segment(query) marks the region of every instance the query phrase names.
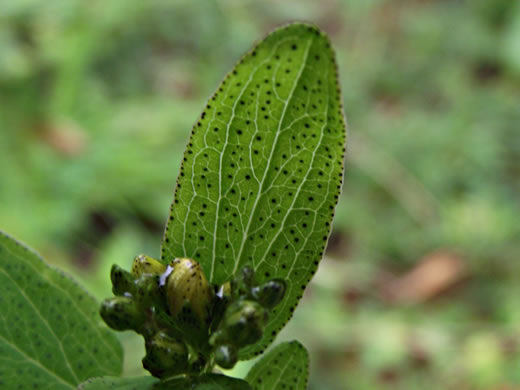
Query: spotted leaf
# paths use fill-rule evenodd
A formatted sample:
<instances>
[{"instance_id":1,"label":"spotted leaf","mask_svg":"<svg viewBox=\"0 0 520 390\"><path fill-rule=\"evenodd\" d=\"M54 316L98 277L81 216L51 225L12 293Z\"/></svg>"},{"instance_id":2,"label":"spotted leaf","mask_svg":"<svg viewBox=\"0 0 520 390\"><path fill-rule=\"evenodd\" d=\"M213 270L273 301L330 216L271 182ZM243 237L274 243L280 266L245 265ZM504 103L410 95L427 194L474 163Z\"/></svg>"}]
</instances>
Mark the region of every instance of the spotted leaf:
<instances>
[{"instance_id":1,"label":"spotted leaf","mask_svg":"<svg viewBox=\"0 0 520 390\"><path fill-rule=\"evenodd\" d=\"M329 236L331 223L341 188L345 138L345 124L341 106L334 54L327 37L312 25L292 24L274 31L243 57L221 84L209 101L194 127L184 156L162 245L161 258L165 264L175 257L193 258L200 263L210 282L220 284L230 280L245 264L254 267L260 283L275 278L280 278L288 282L284 300L272 311L261 341L241 351L241 359L250 358L265 349L289 319L321 259Z\"/></svg>"},{"instance_id":2,"label":"spotted leaf","mask_svg":"<svg viewBox=\"0 0 520 390\"><path fill-rule=\"evenodd\" d=\"M308 354L305 348L297 341L283 343L275 347L265 355L252 367L246 378L254 390L281 390L286 389L303 390L307 389L309 360Z\"/></svg>"},{"instance_id":3,"label":"spotted leaf","mask_svg":"<svg viewBox=\"0 0 520 390\"><path fill-rule=\"evenodd\" d=\"M77 390L151 390L155 384L160 383L158 378L150 376L144 376L142 377L131 377L127 378L111 377L106 377L92 378L81 384Z\"/></svg>"},{"instance_id":4,"label":"spotted leaf","mask_svg":"<svg viewBox=\"0 0 520 390\"><path fill-rule=\"evenodd\" d=\"M45 264L41 258L35 253L4 233L0 232L0 332L0 389L47 389L57 390L76 389L77 385L88 378L95 376L120 374L122 367L122 349L116 338L103 324L98 314L98 303L67 276Z\"/></svg>"},{"instance_id":5,"label":"spotted leaf","mask_svg":"<svg viewBox=\"0 0 520 390\"><path fill-rule=\"evenodd\" d=\"M79 386L78 390L174 390L252 390L247 381L216 374L206 374L197 377L187 378L178 378L161 382L157 379L152 377L124 378L109 377L93 378Z\"/></svg>"}]
</instances>

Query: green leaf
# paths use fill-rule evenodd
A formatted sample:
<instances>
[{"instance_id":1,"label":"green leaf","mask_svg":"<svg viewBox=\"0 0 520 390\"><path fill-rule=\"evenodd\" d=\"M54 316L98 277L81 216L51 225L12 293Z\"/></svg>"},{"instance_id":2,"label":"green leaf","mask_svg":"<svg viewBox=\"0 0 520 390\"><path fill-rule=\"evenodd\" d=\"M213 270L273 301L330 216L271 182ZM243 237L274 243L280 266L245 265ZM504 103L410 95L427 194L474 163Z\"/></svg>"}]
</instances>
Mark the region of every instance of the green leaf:
<instances>
[{"instance_id":1,"label":"green leaf","mask_svg":"<svg viewBox=\"0 0 520 390\"><path fill-rule=\"evenodd\" d=\"M110 390L108 389L117 390L144 390L153 389L153 384L159 383L159 379L149 376L145 376L141 377L132 377L128 378L108 377L92 378L78 386L78 390Z\"/></svg>"},{"instance_id":2,"label":"green leaf","mask_svg":"<svg viewBox=\"0 0 520 390\"><path fill-rule=\"evenodd\" d=\"M107 390L111 389L120 390L210 390L250 390L251 388L248 383L243 380L216 374L207 374L198 377L188 378L178 378L162 382L155 378L151 377L125 378L106 377L102 378L93 378L79 386L78 390Z\"/></svg>"},{"instance_id":3,"label":"green leaf","mask_svg":"<svg viewBox=\"0 0 520 390\"><path fill-rule=\"evenodd\" d=\"M119 375L122 368L122 349L117 339L103 324L98 314L98 303L71 279L48 265L35 253L4 233L0 232L0 305L2 309L0 313L0 389L75 389L78 384L90 377L104 375Z\"/></svg>"},{"instance_id":4,"label":"green leaf","mask_svg":"<svg viewBox=\"0 0 520 390\"><path fill-rule=\"evenodd\" d=\"M273 32L242 58L211 98L194 128L185 153L162 246L161 259L167 263L174 257L190 257L199 261L211 282L220 284L228 280L244 265L249 264L256 270L260 282L277 277L287 280L286 298L272 312L262 341L242 351L241 358L249 358L265 349L289 319L321 259L329 236L332 221L342 182L345 135L345 124L341 106L334 54L326 36L313 26L292 23Z\"/></svg>"},{"instance_id":5,"label":"green leaf","mask_svg":"<svg viewBox=\"0 0 520 390\"><path fill-rule=\"evenodd\" d=\"M286 389L303 390L307 389L307 385L309 373L309 356L304 346L296 341L282 343L274 348L265 355L252 367L247 376L246 379L252 386L254 390L279 390Z\"/></svg>"}]
</instances>

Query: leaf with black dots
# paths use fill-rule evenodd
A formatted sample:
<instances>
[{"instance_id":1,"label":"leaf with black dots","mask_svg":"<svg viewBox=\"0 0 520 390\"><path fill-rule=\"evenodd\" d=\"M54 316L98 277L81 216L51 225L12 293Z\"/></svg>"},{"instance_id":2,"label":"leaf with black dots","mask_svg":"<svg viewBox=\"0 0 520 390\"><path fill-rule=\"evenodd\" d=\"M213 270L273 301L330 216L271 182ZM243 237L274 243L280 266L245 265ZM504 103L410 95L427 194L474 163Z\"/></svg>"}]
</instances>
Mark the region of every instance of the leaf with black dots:
<instances>
[{"instance_id":1,"label":"leaf with black dots","mask_svg":"<svg viewBox=\"0 0 520 390\"><path fill-rule=\"evenodd\" d=\"M260 342L241 350L240 359L251 358L264 350L288 321L321 260L329 236L332 220L341 189L346 132L340 97L334 54L327 37L314 26L303 24L291 24L273 32L243 57L217 89L193 129L183 160L161 249L162 262L168 263L173 257L188 257L199 261L211 283L221 284L229 280L246 264L255 269L259 283L274 278L281 278L287 281L286 296L270 315L263 338Z\"/></svg>"},{"instance_id":2,"label":"leaf with black dots","mask_svg":"<svg viewBox=\"0 0 520 390\"><path fill-rule=\"evenodd\" d=\"M55 390L76 389L78 384L93 376L121 374L123 360L122 349L116 337L103 323L98 313L98 303L66 275L49 266L35 253L4 233L0 232L0 327L0 390L25 389L51 389Z\"/></svg>"},{"instance_id":3,"label":"leaf with black dots","mask_svg":"<svg viewBox=\"0 0 520 390\"><path fill-rule=\"evenodd\" d=\"M142 377L131 377L127 378L113 377L106 377L92 378L81 384L76 390L152 390L154 385L159 383L159 379L151 376L144 376Z\"/></svg>"},{"instance_id":4,"label":"leaf with black dots","mask_svg":"<svg viewBox=\"0 0 520 390\"><path fill-rule=\"evenodd\" d=\"M282 343L275 347L261 358L250 370L246 378L254 390L284 390L288 389L299 390L303 390L307 389L308 378L309 374L309 357L305 347L296 341Z\"/></svg>"},{"instance_id":5,"label":"leaf with black dots","mask_svg":"<svg viewBox=\"0 0 520 390\"><path fill-rule=\"evenodd\" d=\"M157 379L149 376L133 378L122 378L112 377L94 378L89 380L78 387L78 390L174 390L251 390L250 385L246 381L217 374L205 374L203 375L186 378L182 377L164 381L160 381Z\"/></svg>"}]
</instances>

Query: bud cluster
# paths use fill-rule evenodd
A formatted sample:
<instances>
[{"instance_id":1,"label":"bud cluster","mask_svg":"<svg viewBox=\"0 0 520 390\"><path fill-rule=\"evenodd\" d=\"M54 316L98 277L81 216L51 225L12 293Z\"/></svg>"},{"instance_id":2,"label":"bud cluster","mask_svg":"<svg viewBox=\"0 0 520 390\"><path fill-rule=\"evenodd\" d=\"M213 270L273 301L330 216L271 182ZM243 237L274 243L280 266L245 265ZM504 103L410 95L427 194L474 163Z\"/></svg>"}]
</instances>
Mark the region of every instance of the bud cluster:
<instances>
[{"instance_id":1,"label":"bud cluster","mask_svg":"<svg viewBox=\"0 0 520 390\"><path fill-rule=\"evenodd\" d=\"M146 355L143 359L143 367L160 379L182 374L197 374L211 370L215 363L224 368L231 368L237 363L239 350L260 340L270 311L282 300L285 292L285 281L276 278L261 284L255 282L254 271L249 267L245 267L236 278L220 286L210 285L200 265L194 260L186 258L176 258L167 265L145 255L135 257L130 273L114 264L111 270L112 289L115 297L104 300L101 306L100 313L107 325L116 330L133 330L145 338Z\"/></svg>"},{"instance_id":2,"label":"bud cluster","mask_svg":"<svg viewBox=\"0 0 520 390\"><path fill-rule=\"evenodd\" d=\"M268 318L269 311L279 303L285 294L285 282L280 279L275 279L259 285L255 282L254 271L249 267L244 267L240 275L228 285L223 286L221 295L228 303L217 327L210 337L210 343L215 349L215 363L224 368L232 368L238 360L238 352L241 348L255 343L262 338L264 328ZM226 290L230 291L227 296Z\"/></svg>"}]
</instances>

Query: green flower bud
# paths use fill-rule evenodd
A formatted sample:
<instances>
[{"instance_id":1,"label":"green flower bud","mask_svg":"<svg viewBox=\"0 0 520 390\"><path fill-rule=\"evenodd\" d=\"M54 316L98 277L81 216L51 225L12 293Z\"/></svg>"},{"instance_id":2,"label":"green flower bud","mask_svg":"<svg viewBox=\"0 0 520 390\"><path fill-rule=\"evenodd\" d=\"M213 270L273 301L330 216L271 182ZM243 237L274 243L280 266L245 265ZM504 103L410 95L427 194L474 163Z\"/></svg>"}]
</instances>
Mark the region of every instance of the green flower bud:
<instances>
[{"instance_id":1,"label":"green flower bud","mask_svg":"<svg viewBox=\"0 0 520 390\"><path fill-rule=\"evenodd\" d=\"M144 274L148 274L159 275L165 272L167 268L167 266L157 260L145 255L138 255L134 260L132 267L132 274L138 277Z\"/></svg>"},{"instance_id":2,"label":"green flower bud","mask_svg":"<svg viewBox=\"0 0 520 390\"><path fill-rule=\"evenodd\" d=\"M187 372L188 366L188 351L186 345L182 342L170 336L163 332L159 332L146 342L146 354L142 361L143 367L147 370L154 376L160 378L167 377Z\"/></svg>"},{"instance_id":3,"label":"green flower bud","mask_svg":"<svg viewBox=\"0 0 520 390\"><path fill-rule=\"evenodd\" d=\"M273 308L280 303L285 293L286 288L286 284L284 280L280 279L274 279L256 287L253 287L251 291L252 296L264 307L269 309Z\"/></svg>"},{"instance_id":4,"label":"green flower bud","mask_svg":"<svg viewBox=\"0 0 520 390\"><path fill-rule=\"evenodd\" d=\"M211 315L211 323L210 328L211 332L215 331L218 327L221 321L232 298L231 295L231 282L226 282L217 290L213 301L213 307Z\"/></svg>"},{"instance_id":5,"label":"green flower bud","mask_svg":"<svg viewBox=\"0 0 520 390\"><path fill-rule=\"evenodd\" d=\"M252 287L255 285L255 273L253 269L249 266L245 266L237 276L236 279L231 281L230 285L230 289L234 297L238 298L242 298L248 296Z\"/></svg>"},{"instance_id":6,"label":"green flower bud","mask_svg":"<svg viewBox=\"0 0 520 390\"><path fill-rule=\"evenodd\" d=\"M104 300L101 305L100 312L101 316L108 326L115 330L134 330L138 331L141 327L144 321L144 314L140 311L132 298L122 296L118 296Z\"/></svg>"},{"instance_id":7,"label":"green flower bud","mask_svg":"<svg viewBox=\"0 0 520 390\"><path fill-rule=\"evenodd\" d=\"M112 265L110 276L112 283L112 290L115 295L132 295L134 292L134 288L135 276L129 272L116 265Z\"/></svg>"},{"instance_id":8,"label":"green flower bud","mask_svg":"<svg viewBox=\"0 0 520 390\"><path fill-rule=\"evenodd\" d=\"M210 311L214 295L214 291L208 282L200 265L194 260L186 258L177 258L169 265L173 269L168 277L166 289L166 297L170 313L174 318L182 311L182 315L187 315L192 312L201 324L207 324L210 319Z\"/></svg>"},{"instance_id":9,"label":"green flower bud","mask_svg":"<svg viewBox=\"0 0 520 390\"><path fill-rule=\"evenodd\" d=\"M148 274L144 274L135 281L135 289L134 296L138 305L143 311L150 310L154 307L159 307L166 310L164 299L163 291L160 285L160 275Z\"/></svg>"},{"instance_id":10,"label":"green flower bud","mask_svg":"<svg viewBox=\"0 0 520 390\"><path fill-rule=\"evenodd\" d=\"M267 312L261 305L254 301L243 300L234 303L227 308L225 317L218 331L213 334L210 340L210 344L218 346L219 345L231 344L238 348L255 343L262 337L265 324L267 320Z\"/></svg>"},{"instance_id":11,"label":"green flower bud","mask_svg":"<svg viewBox=\"0 0 520 390\"><path fill-rule=\"evenodd\" d=\"M242 282L245 286L250 287L255 284L255 273L253 269L249 266L244 266L241 272L240 278Z\"/></svg>"},{"instance_id":12,"label":"green flower bud","mask_svg":"<svg viewBox=\"0 0 520 390\"><path fill-rule=\"evenodd\" d=\"M217 347L215 351L215 362L221 367L225 369L229 369L233 368L236 363L238 359L238 352L236 347L232 345L228 344L224 344Z\"/></svg>"}]
</instances>

